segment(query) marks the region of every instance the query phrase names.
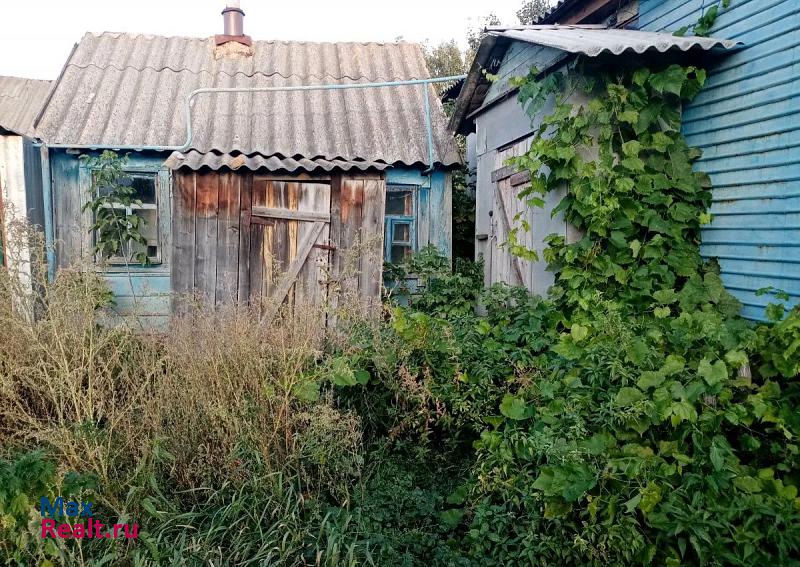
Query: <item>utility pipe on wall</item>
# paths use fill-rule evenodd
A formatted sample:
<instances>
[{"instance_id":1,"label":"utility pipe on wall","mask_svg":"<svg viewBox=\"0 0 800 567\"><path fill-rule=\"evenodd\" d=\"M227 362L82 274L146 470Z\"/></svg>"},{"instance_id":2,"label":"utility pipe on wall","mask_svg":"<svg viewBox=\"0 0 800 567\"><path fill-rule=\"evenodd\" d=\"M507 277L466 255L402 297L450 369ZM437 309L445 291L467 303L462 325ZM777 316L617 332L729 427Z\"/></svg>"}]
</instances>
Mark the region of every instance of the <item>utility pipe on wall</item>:
<instances>
[{"instance_id":1,"label":"utility pipe on wall","mask_svg":"<svg viewBox=\"0 0 800 567\"><path fill-rule=\"evenodd\" d=\"M455 75L446 77L367 83L357 83L268 87L210 87L195 89L188 94L184 102L184 110L187 127L186 141L180 146L94 144L44 144L44 152L49 148L85 149L104 149L142 151L176 151L183 152L191 148L194 135L191 112L193 99L201 94L222 93L243 93L341 90L367 88L379 88L418 85L424 85L424 104L428 151L428 169L424 172L430 174L434 169L434 155L431 111L428 84L457 81L465 79L467 75ZM45 232L48 255L48 274L51 280L55 277L55 260L52 209L52 194L49 159L42 161L45 204Z\"/></svg>"},{"instance_id":2,"label":"utility pipe on wall","mask_svg":"<svg viewBox=\"0 0 800 567\"><path fill-rule=\"evenodd\" d=\"M221 93L293 92L298 91L339 90L392 87L416 85L424 85L425 89L424 97L425 101L426 126L429 149L429 168L433 168L433 147L432 124L428 89L428 85L433 83L450 82L465 79L466 75L451 76L434 78L368 83L356 83L267 87L206 87L193 90L187 96L184 102L184 113L186 117L187 129L186 141L181 145L177 146L161 145L121 145L105 143L91 144L46 144L50 148L91 149L107 149L144 151L148 150L157 151L177 151L182 152L190 149L194 135L194 130L192 125L191 104L195 97L202 94Z\"/></svg>"}]
</instances>

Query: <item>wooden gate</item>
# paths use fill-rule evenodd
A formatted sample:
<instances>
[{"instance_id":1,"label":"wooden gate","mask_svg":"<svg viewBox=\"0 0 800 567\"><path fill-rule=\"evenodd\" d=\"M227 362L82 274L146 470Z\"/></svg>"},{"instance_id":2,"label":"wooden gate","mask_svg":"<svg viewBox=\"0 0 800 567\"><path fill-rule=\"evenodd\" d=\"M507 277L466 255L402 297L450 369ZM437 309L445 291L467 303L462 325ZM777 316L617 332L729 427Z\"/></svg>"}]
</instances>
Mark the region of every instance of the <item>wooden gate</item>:
<instances>
[{"instance_id":1,"label":"wooden gate","mask_svg":"<svg viewBox=\"0 0 800 567\"><path fill-rule=\"evenodd\" d=\"M286 181L254 176L249 207L243 202L242 228L244 240L240 249L240 266L247 266L247 281L239 283L247 286L247 295L251 303L265 302L273 307L283 304L318 305L324 302L326 295L326 281L330 264L330 253L334 247L330 244L331 202L331 189L329 183L313 181Z\"/></svg>"},{"instance_id":2,"label":"wooden gate","mask_svg":"<svg viewBox=\"0 0 800 567\"><path fill-rule=\"evenodd\" d=\"M267 306L269 312L285 302L293 306L335 304L342 296L353 296L367 304L379 303L382 271L383 221L386 186L381 174L357 172L344 175L276 174L255 174L249 171L196 171L181 169L174 174L173 211L173 246L171 280L176 302L173 307L180 312L185 295L200 295L213 305L235 302Z\"/></svg>"}]
</instances>

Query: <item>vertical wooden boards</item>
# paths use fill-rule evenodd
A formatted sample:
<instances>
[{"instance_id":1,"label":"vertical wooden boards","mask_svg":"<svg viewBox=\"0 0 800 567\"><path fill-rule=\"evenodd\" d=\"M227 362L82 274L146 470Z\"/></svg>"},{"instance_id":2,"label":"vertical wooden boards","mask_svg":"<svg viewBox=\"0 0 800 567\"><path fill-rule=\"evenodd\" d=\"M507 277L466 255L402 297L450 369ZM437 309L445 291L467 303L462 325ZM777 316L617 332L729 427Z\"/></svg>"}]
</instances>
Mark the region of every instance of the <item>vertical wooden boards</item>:
<instances>
[{"instance_id":1,"label":"vertical wooden boards","mask_svg":"<svg viewBox=\"0 0 800 567\"><path fill-rule=\"evenodd\" d=\"M312 178L285 178L258 175L253 178L252 199L249 212L250 222L250 279L250 296L253 301L267 299L283 302L293 305L312 305L321 303L326 295L320 285L320 271L327 268L329 251L318 247L327 245L329 237L329 220L324 220L322 227L314 227L315 223L303 218L296 213L313 213L326 219L330 213L330 183Z\"/></svg>"},{"instance_id":2,"label":"vertical wooden boards","mask_svg":"<svg viewBox=\"0 0 800 567\"><path fill-rule=\"evenodd\" d=\"M319 179L309 176L254 175L250 173L177 171L175 175L172 280L174 290L180 292L198 291L215 304L237 301L260 305L269 298L297 307L323 304L327 299L327 277L344 279L344 290L363 299L379 300L382 274L384 216L386 185L384 179L373 174Z\"/></svg>"},{"instance_id":3,"label":"vertical wooden boards","mask_svg":"<svg viewBox=\"0 0 800 567\"><path fill-rule=\"evenodd\" d=\"M530 206L517 196L527 183L525 176L513 175L514 170L506 166L507 160L511 157L520 155L528 150L532 138L529 137L498 150L494 155L493 205L491 255L489 266L490 283L503 282L513 285L522 285L535 294L545 294L554 281L554 275L546 269L546 262L543 257L543 252L546 246L546 237L551 234L567 235L567 225L562 215L551 217L551 212L564 195L563 191L552 192L544 197L545 206L541 208ZM511 254L503 244L507 242L510 230L521 225L522 221L528 224L529 230L521 229L517 234L518 242L527 248L538 252L540 257L538 261L524 260Z\"/></svg>"},{"instance_id":4,"label":"vertical wooden boards","mask_svg":"<svg viewBox=\"0 0 800 567\"><path fill-rule=\"evenodd\" d=\"M361 239L364 246L361 273L359 277L359 285L362 297L379 298L382 278L384 227L384 220L386 189L384 180L372 178L364 181L364 193L361 228Z\"/></svg>"},{"instance_id":5,"label":"vertical wooden boards","mask_svg":"<svg viewBox=\"0 0 800 567\"><path fill-rule=\"evenodd\" d=\"M346 176L342 177L339 195L340 230L336 253L336 276L341 283L341 292L346 296L358 295L362 300L368 301L379 297L382 280L384 225L384 214L386 190L386 182L384 178L376 176Z\"/></svg>"},{"instance_id":6,"label":"vertical wooden boards","mask_svg":"<svg viewBox=\"0 0 800 567\"><path fill-rule=\"evenodd\" d=\"M362 269L362 257L359 249L360 243L360 232L364 195L364 180L343 176L341 185L340 202L341 226L341 239L338 244L337 254L340 256L339 265L341 271L337 274L340 279L340 291L345 296L350 296L358 293L359 281L359 275Z\"/></svg>"},{"instance_id":7,"label":"vertical wooden boards","mask_svg":"<svg viewBox=\"0 0 800 567\"><path fill-rule=\"evenodd\" d=\"M194 214L196 198L196 172L179 172L174 177L175 187L173 193L173 221L172 234L173 248L171 269L172 283L172 288L176 295L176 300L180 299L177 295L193 292L194 287L195 223Z\"/></svg>"},{"instance_id":8,"label":"vertical wooden boards","mask_svg":"<svg viewBox=\"0 0 800 567\"><path fill-rule=\"evenodd\" d=\"M264 276L265 264L264 258L265 240L271 245L271 227L255 222L252 216L252 206L267 206L267 192L266 183L262 180L254 177L252 181L250 225L249 231L250 237L250 249L241 248L240 253L241 257L245 255L249 258L249 301L254 305L260 305L262 301L265 275ZM267 269L271 269L271 262ZM269 228L269 234L265 233Z\"/></svg>"},{"instance_id":9,"label":"vertical wooden boards","mask_svg":"<svg viewBox=\"0 0 800 567\"><path fill-rule=\"evenodd\" d=\"M83 235L81 233L81 187L79 181L79 165L77 157L61 152L54 152L51 156L51 169L53 180L54 220L54 234L56 241L57 264L59 268L66 268L80 261Z\"/></svg>"},{"instance_id":10,"label":"vertical wooden boards","mask_svg":"<svg viewBox=\"0 0 800 567\"><path fill-rule=\"evenodd\" d=\"M338 305L339 292L341 287L340 278L342 271L342 255L341 251L342 233L342 218L341 205L342 177L339 173L331 178L330 193L330 209L331 221L329 227L329 239L328 243L333 249L329 251L327 258L329 262L328 271L326 275L329 284L325 291L331 307L335 309ZM330 318L328 324L335 324L335 318Z\"/></svg>"},{"instance_id":11,"label":"vertical wooden boards","mask_svg":"<svg viewBox=\"0 0 800 567\"><path fill-rule=\"evenodd\" d=\"M240 216L241 206L240 198L241 192L241 176L231 172L227 172L219 175L219 194L216 257L215 303L230 303L238 300L239 249Z\"/></svg>"},{"instance_id":12,"label":"vertical wooden boards","mask_svg":"<svg viewBox=\"0 0 800 567\"><path fill-rule=\"evenodd\" d=\"M220 176L215 172L204 173L196 172L195 225L194 285L197 291L213 302L215 298L216 282L218 223L219 194Z\"/></svg>"},{"instance_id":13,"label":"vertical wooden boards","mask_svg":"<svg viewBox=\"0 0 800 567\"><path fill-rule=\"evenodd\" d=\"M237 298L239 303L245 303L249 301L250 295L250 254L249 254L251 243L251 212L253 177L252 175L239 175L240 187L240 216L238 274L238 279Z\"/></svg>"}]
</instances>

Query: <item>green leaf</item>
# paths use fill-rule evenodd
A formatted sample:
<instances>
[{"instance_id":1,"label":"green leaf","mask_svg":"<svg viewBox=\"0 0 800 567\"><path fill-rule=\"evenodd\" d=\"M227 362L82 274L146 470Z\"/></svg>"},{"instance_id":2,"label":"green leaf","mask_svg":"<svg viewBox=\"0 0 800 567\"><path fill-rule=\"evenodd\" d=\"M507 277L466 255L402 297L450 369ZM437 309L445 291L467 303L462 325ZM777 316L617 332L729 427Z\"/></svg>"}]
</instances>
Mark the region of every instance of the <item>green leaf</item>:
<instances>
[{"instance_id":1,"label":"green leaf","mask_svg":"<svg viewBox=\"0 0 800 567\"><path fill-rule=\"evenodd\" d=\"M294 390L293 389L295 395L299 400L307 402L314 402L318 401L319 397L320 384L314 380L307 379L301 381L295 385Z\"/></svg>"},{"instance_id":2,"label":"green leaf","mask_svg":"<svg viewBox=\"0 0 800 567\"><path fill-rule=\"evenodd\" d=\"M661 71L650 76L649 83L657 93L671 93L679 96L684 82L686 79L686 71L679 65L674 64Z\"/></svg>"},{"instance_id":3,"label":"green leaf","mask_svg":"<svg viewBox=\"0 0 800 567\"><path fill-rule=\"evenodd\" d=\"M574 323L571 328L570 333L573 339L576 343L580 342L588 336L589 331L588 327L583 326L579 324Z\"/></svg>"},{"instance_id":4,"label":"green leaf","mask_svg":"<svg viewBox=\"0 0 800 567\"><path fill-rule=\"evenodd\" d=\"M638 155L641 149L641 143L636 140L632 140L623 143L622 146L623 153L628 156L638 157Z\"/></svg>"},{"instance_id":5,"label":"green leaf","mask_svg":"<svg viewBox=\"0 0 800 567\"><path fill-rule=\"evenodd\" d=\"M653 511L662 498L660 486L654 482L650 481L647 486L640 491L641 499L639 503L639 508L644 514L648 514Z\"/></svg>"},{"instance_id":6,"label":"green leaf","mask_svg":"<svg viewBox=\"0 0 800 567\"><path fill-rule=\"evenodd\" d=\"M640 380L637 383L638 387L644 390L650 388L654 388L659 386L665 381L665 376L661 372L653 371L646 371L641 374Z\"/></svg>"},{"instance_id":7,"label":"green leaf","mask_svg":"<svg viewBox=\"0 0 800 567\"><path fill-rule=\"evenodd\" d=\"M644 398L644 394L638 389L630 387L622 387L615 398L615 405L623 407L629 407Z\"/></svg>"},{"instance_id":8,"label":"green leaf","mask_svg":"<svg viewBox=\"0 0 800 567\"><path fill-rule=\"evenodd\" d=\"M456 528L461 522L464 516L464 509L450 509L440 512L439 516L442 523L451 529Z\"/></svg>"},{"instance_id":9,"label":"green leaf","mask_svg":"<svg viewBox=\"0 0 800 567\"><path fill-rule=\"evenodd\" d=\"M731 367L735 368L739 368L747 364L749 360L746 354L739 350L733 350L726 352L724 357L726 361Z\"/></svg>"},{"instance_id":10,"label":"green leaf","mask_svg":"<svg viewBox=\"0 0 800 567\"><path fill-rule=\"evenodd\" d=\"M338 386L353 386L357 384L357 380L354 372L350 366L348 360L343 357L337 357L332 360L330 371L330 378L333 383Z\"/></svg>"},{"instance_id":11,"label":"green leaf","mask_svg":"<svg viewBox=\"0 0 800 567\"><path fill-rule=\"evenodd\" d=\"M715 470L719 472L723 469L726 457L729 451L729 447L726 441L720 436L715 436L710 447L709 457Z\"/></svg>"},{"instance_id":12,"label":"green leaf","mask_svg":"<svg viewBox=\"0 0 800 567\"><path fill-rule=\"evenodd\" d=\"M709 386L713 386L727 379L728 375L727 368L725 364L722 360L718 360L712 364L708 358L704 358L699 364L698 369L698 374Z\"/></svg>"},{"instance_id":13,"label":"green leaf","mask_svg":"<svg viewBox=\"0 0 800 567\"><path fill-rule=\"evenodd\" d=\"M685 358L679 355L670 354L667 357L664 365L660 371L662 373L666 376L670 376L682 372L685 368Z\"/></svg>"},{"instance_id":14,"label":"green leaf","mask_svg":"<svg viewBox=\"0 0 800 567\"><path fill-rule=\"evenodd\" d=\"M668 317L671 313L671 311L669 307L664 306L662 307L656 307L654 310L654 314L656 318L662 319Z\"/></svg>"},{"instance_id":15,"label":"green leaf","mask_svg":"<svg viewBox=\"0 0 800 567\"><path fill-rule=\"evenodd\" d=\"M741 476L733 479L734 486L740 490L747 493L757 493L762 491L762 483L758 479L748 476Z\"/></svg>"},{"instance_id":16,"label":"green leaf","mask_svg":"<svg viewBox=\"0 0 800 567\"><path fill-rule=\"evenodd\" d=\"M468 487L464 485L461 485L449 495L446 500L447 503L453 505L462 505L466 500L468 493Z\"/></svg>"},{"instance_id":17,"label":"green leaf","mask_svg":"<svg viewBox=\"0 0 800 567\"><path fill-rule=\"evenodd\" d=\"M366 385L369 381L371 377L369 372L365 370L359 370L355 372L356 383L363 385Z\"/></svg>"},{"instance_id":18,"label":"green leaf","mask_svg":"<svg viewBox=\"0 0 800 567\"><path fill-rule=\"evenodd\" d=\"M518 397L506 394L503 398L500 405L500 410L501 414L510 419L515 420L523 420L529 417L528 412L528 408L524 400Z\"/></svg>"}]
</instances>

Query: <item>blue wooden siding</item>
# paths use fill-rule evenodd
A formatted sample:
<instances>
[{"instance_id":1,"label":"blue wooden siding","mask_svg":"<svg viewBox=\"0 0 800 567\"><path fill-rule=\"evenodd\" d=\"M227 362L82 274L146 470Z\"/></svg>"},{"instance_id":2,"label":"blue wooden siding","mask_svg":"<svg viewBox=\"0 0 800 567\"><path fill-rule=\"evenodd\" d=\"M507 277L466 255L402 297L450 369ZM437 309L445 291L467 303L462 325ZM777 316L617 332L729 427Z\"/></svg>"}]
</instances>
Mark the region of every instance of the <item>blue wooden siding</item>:
<instances>
[{"instance_id":1,"label":"blue wooden siding","mask_svg":"<svg viewBox=\"0 0 800 567\"><path fill-rule=\"evenodd\" d=\"M396 184L418 186L416 230L416 242L418 249L432 244L443 254L450 256L452 251L452 188L449 174L441 170L435 171L430 175L425 174L419 169L393 168L386 171L386 185Z\"/></svg>"},{"instance_id":2,"label":"blue wooden siding","mask_svg":"<svg viewBox=\"0 0 800 567\"><path fill-rule=\"evenodd\" d=\"M162 263L152 267L131 266L129 271L123 267L111 267L104 272L104 276L115 295L114 314L127 319L135 314L145 328L157 328L166 325L170 311L170 238L171 230L169 173L161 167L167 155L130 153L128 168L132 171L160 171L159 216ZM51 168L53 185L54 215L57 261L59 268L91 262L91 241L88 231L90 220L80 209L90 194L90 176L77 155L53 150L51 154Z\"/></svg>"},{"instance_id":3,"label":"blue wooden siding","mask_svg":"<svg viewBox=\"0 0 800 567\"><path fill-rule=\"evenodd\" d=\"M706 87L684 111L684 131L688 142L705 152L697 167L710 174L714 187L712 209L714 220L703 232L702 254L720 259L725 286L744 303L743 316L762 320L769 296L756 297L755 290L770 286L788 291L793 305L800 301L800 3L796 0L731 0L730 8L721 11L710 36L740 40L746 47L710 66ZM716 2L712 0L640 0L639 28L653 31L672 31L697 21L703 11Z\"/></svg>"},{"instance_id":4,"label":"blue wooden siding","mask_svg":"<svg viewBox=\"0 0 800 567\"><path fill-rule=\"evenodd\" d=\"M166 155L151 153L130 153L128 168L133 171L160 171L161 188L159 206L162 264L150 267L130 266L130 275L125 267L110 267L103 274L115 296L114 313L127 319L135 314L146 328L161 328L167 323L171 310L172 287L170 273L171 239L170 183L168 172L162 168ZM54 221L58 267L65 268L75 265L84 265L91 260L91 241L87 231L91 221L81 209L90 192L90 176L77 155L54 149L51 154L54 203ZM441 170L428 175L418 168L394 168L387 171L387 183L406 184L418 187L416 243L420 247L432 244L447 256L451 255L451 175Z\"/></svg>"}]
</instances>

